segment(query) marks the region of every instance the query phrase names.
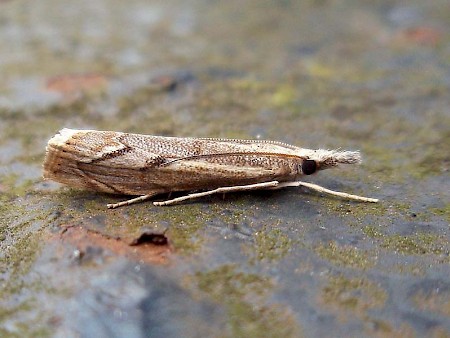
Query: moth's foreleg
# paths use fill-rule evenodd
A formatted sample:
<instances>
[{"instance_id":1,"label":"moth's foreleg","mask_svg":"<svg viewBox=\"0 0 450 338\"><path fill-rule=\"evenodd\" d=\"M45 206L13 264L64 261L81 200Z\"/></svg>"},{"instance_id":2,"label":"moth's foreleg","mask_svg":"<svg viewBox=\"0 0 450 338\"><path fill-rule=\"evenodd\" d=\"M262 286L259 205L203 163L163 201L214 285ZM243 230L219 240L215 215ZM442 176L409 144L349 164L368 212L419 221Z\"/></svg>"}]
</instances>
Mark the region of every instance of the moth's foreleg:
<instances>
[{"instance_id":1,"label":"moth's foreleg","mask_svg":"<svg viewBox=\"0 0 450 338\"><path fill-rule=\"evenodd\" d=\"M378 199L360 196L331 190L315 184L301 181L296 181L294 182L282 182L277 186L270 189L278 189L286 187L294 187L303 186L315 191L341 197L344 198L354 200L365 202L370 202L375 203L379 201Z\"/></svg>"},{"instance_id":2,"label":"moth's foreleg","mask_svg":"<svg viewBox=\"0 0 450 338\"><path fill-rule=\"evenodd\" d=\"M233 192L255 190L273 188L277 187L279 183L278 181L269 181L271 182L266 182L254 184L238 186L222 187L212 190L196 193L190 194L176 198L164 201L156 202L152 202L156 206L165 206L175 204L183 201L197 198L215 194L220 193L228 193Z\"/></svg>"},{"instance_id":3,"label":"moth's foreleg","mask_svg":"<svg viewBox=\"0 0 450 338\"><path fill-rule=\"evenodd\" d=\"M144 195L131 199L119 202L118 203L108 204L107 205L108 208L111 209L117 208L122 206L126 206L137 203L142 202L149 199L158 194L157 192L149 194L145 195Z\"/></svg>"}]
</instances>

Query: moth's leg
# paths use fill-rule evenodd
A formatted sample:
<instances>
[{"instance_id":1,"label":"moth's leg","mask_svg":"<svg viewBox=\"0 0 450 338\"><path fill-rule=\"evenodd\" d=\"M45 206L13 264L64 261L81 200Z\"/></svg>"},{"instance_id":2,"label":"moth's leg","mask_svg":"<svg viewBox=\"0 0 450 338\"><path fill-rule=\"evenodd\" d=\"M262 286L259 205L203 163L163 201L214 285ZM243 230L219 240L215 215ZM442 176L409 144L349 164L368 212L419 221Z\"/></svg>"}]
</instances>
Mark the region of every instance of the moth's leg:
<instances>
[{"instance_id":1,"label":"moth's leg","mask_svg":"<svg viewBox=\"0 0 450 338\"><path fill-rule=\"evenodd\" d=\"M269 181L271 182L266 182L254 184L238 186L222 187L212 190L203 192L195 193L190 194L169 200L157 202L152 202L156 206L165 206L175 204L183 201L188 200L219 193L227 193L231 192L244 191L264 189L272 188L276 187L279 183L278 181Z\"/></svg>"},{"instance_id":2,"label":"moth's leg","mask_svg":"<svg viewBox=\"0 0 450 338\"><path fill-rule=\"evenodd\" d=\"M301 181L297 181L293 182L282 182L277 186L270 189L278 189L286 187L294 187L303 186L308 188L319 192L341 197L344 198L354 200L365 202L370 202L375 203L379 201L378 199L360 196L331 190L315 184Z\"/></svg>"},{"instance_id":3,"label":"moth's leg","mask_svg":"<svg viewBox=\"0 0 450 338\"><path fill-rule=\"evenodd\" d=\"M118 208L118 207L131 205L132 204L141 202L149 199L158 194L158 192L156 192L149 194L140 196L135 198L123 201L116 203L111 204L107 204L107 207L110 209Z\"/></svg>"}]
</instances>

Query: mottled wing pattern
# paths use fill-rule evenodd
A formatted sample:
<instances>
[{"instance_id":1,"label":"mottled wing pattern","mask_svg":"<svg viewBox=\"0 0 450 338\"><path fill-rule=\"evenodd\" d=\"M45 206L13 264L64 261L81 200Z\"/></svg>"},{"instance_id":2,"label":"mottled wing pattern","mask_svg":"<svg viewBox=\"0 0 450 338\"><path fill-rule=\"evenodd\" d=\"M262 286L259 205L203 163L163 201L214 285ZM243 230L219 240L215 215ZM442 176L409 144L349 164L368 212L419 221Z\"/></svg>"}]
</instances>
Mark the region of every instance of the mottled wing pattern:
<instances>
[{"instance_id":1,"label":"mottled wing pattern","mask_svg":"<svg viewBox=\"0 0 450 338\"><path fill-rule=\"evenodd\" d=\"M297 171L297 164L286 158L285 154L293 151L279 144L273 144L261 142L237 143L231 140L164 137L101 131L85 131L64 129L49 141L44 168L44 177L76 187L92 189L105 192L138 195L159 192L205 189L227 185L248 184L290 176ZM262 152L270 153L268 157L261 156Z\"/></svg>"}]
</instances>

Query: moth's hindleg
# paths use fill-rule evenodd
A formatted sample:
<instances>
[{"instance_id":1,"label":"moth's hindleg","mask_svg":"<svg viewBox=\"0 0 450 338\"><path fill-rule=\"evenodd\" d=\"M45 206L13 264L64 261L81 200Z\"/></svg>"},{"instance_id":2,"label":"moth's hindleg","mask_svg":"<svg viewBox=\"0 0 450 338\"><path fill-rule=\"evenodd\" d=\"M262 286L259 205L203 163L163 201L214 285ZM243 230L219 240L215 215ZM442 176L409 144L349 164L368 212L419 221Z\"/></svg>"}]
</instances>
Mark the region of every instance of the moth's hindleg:
<instances>
[{"instance_id":1,"label":"moth's hindleg","mask_svg":"<svg viewBox=\"0 0 450 338\"><path fill-rule=\"evenodd\" d=\"M149 199L158 194L158 192L156 192L149 194L140 196L135 198L123 201L117 203L107 204L107 206L110 210L111 209L117 208L122 206L126 206L137 203L145 201Z\"/></svg>"},{"instance_id":2,"label":"moth's hindleg","mask_svg":"<svg viewBox=\"0 0 450 338\"><path fill-rule=\"evenodd\" d=\"M183 201L197 198L214 194L221 193L226 194L224 193L243 191L256 190L263 189L274 188L280 183L277 181L269 181L271 182L266 182L247 185L238 186L222 187L212 190L196 193L190 194L176 198L164 201L156 202L152 202L156 206L165 206L175 204Z\"/></svg>"}]
</instances>

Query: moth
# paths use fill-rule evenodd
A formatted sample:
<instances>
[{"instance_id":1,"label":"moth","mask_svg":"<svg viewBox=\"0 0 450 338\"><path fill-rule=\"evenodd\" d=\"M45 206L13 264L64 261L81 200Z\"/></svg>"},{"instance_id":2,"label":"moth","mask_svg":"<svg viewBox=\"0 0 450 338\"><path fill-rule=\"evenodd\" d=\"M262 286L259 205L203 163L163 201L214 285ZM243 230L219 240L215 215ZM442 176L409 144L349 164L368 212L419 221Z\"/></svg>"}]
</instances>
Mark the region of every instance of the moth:
<instances>
[{"instance_id":1,"label":"moth","mask_svg":"<svg viewBox=\"0 0 450 338\"><path fill-rule=\"evenodd\" d=\"M322 170L336 167L341 164L357 164L362 161L358 151L312 150L274 141L209 138L188 138L153 136L111 131L77 130L64 128L48 141L44 165L44 177L73 187L114 194L139 196L119 203L107 204L108 208L115 208L146 200L160 194L176 192L191 192L183 196L153 203L158 206L174 204L186 200L214 194L261 189L276 189L303 186L323 193L327 193L345 198L367 202L375 202L379 200L330 190L314 184L301 181L302 176L310 175Z\"/></svg>"}]
</instances>

